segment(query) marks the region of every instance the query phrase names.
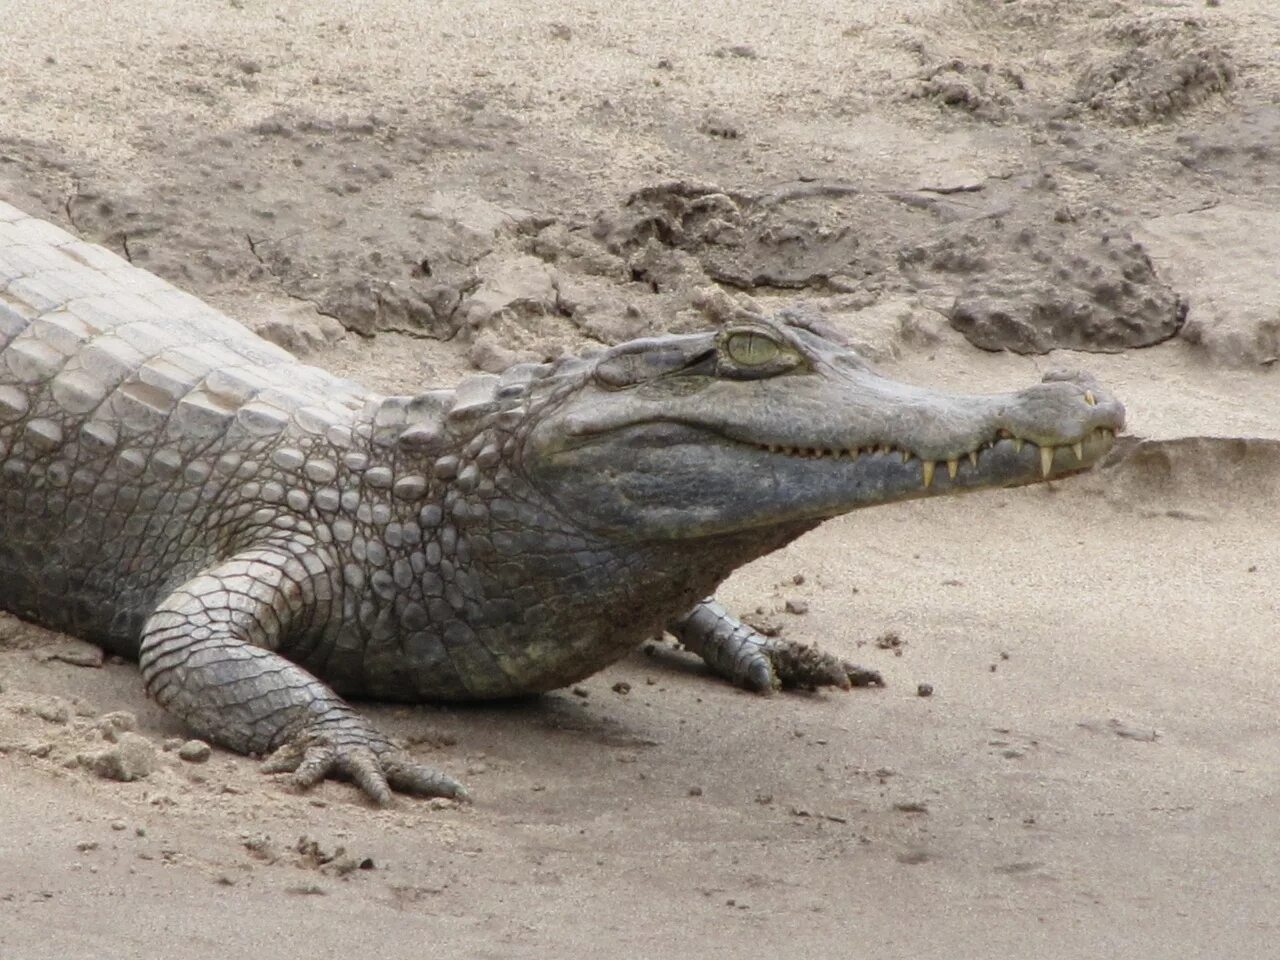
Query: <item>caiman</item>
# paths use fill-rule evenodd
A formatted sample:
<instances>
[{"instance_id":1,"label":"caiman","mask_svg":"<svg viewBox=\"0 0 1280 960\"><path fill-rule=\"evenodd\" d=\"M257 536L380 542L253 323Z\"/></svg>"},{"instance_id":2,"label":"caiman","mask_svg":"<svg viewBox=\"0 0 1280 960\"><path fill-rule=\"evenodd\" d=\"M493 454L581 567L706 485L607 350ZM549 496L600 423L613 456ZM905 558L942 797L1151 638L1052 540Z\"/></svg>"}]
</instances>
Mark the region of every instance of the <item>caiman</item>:
<instances>
[{"instance_id":1,"label":"caiman","mask_svg":"<svg viewBox=\"0 0 1280 960\"><path fill-rule=\"evenodd\" d=\"M103 249L0 202L0 608L138 660L148 693L197 733L233 751L267 756L266 770L289 771L299 787L333 776L351 780L382 804L396 791L463 798L462 784L411 759L348 704L345 697L417 702L506 698L564 687L612 663L665 627L722 676L752 689L878 682L878 676L808 647L762 637L707 598L730 573L831 518L863 506L1055 478L1090 467L1111 447L1124 418L1122 405L1087 375L1058 375L1013 394L955 396L885 379L821 325L787 314L743 319L712 331L634 340L587 357L519 365L446 388L385 397L298 361L198 299Z\"/></svg>"}]
</instances>

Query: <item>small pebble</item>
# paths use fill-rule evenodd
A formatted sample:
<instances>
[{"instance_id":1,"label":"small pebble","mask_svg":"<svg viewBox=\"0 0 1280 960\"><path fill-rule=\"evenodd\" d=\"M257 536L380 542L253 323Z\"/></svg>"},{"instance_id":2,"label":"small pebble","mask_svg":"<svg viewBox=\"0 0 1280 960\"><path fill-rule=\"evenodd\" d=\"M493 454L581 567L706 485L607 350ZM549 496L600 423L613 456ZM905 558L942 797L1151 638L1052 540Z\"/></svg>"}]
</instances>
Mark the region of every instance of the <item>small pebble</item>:
<instances>
[{"instance_id":1,"label":"small pebble","mask_svg":"<svg viewBox=\"0 0 1280 960\"><path fill-rule=\"evenodd\" d=\"M631 685L624 681L619 681L613 685L612 690L619 695L625 695L630 693L631 689Z\"/></svg>"},{"instance_id":2,"label":"small pebble","mask_svg":"<svg viewBox=\"0 0 1280 960\"><path fill-rule=\"evenodd\" d=\"M211 755L211 748L209 744L199 740L193 739L185 742L178 750L179 759L192 763L205 763Z\"/></svg>"},{"instance_id":3,"label":"small pebble","mask_svg":"<svg viewBox=\"0 0 1280 960\"><path fill-rule=\"evenodd\" d=\"M785 606L786 612L796 615L802 615L807 613L809 609L807 601L800 599L787 599Z\"/></svg>"},{"instance_id":4,"label":"small pebble","mask_svg":"<svg viewBox=\"0 0 1280 960\"><path fill-rule=\"evenodd\" d=\"M126 822L122 820L117 819L110 822L110 828L114 831L123 831L128 828Z\"/></svg>"},{"instance_id":5,"label":"small pebble","mask_svg":"<svg viewBox=\"0 0 1280 960\"><path fill-rule=\"evenodd\" d=\"M926 683L920 683L917 688L917 696L922 697L930 697L933 693L933 685Z\"/></svg>"},{"instance_id":6,"label":"small pebble","mask_svg":"<svg viewBox=\"0 0 1280 960\"><path fill-rule=\"evenodd\" d=\"M703 790L700 786L689 787L688 794L691 797L699 797L703 795Z\"/></svg>"}]
</instances>

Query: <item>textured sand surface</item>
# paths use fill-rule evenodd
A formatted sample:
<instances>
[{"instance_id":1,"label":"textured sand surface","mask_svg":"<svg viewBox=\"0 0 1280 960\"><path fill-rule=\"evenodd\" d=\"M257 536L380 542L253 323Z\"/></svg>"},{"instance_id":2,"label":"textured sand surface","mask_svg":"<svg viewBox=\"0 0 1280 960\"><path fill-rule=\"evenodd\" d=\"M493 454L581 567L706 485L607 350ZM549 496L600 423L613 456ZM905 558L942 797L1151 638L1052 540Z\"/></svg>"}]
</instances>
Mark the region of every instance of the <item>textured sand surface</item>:
<instances>
[{"instance_id":1,"label":"textured sand surface","mask_svg":"<svg viewBox=\"0 0 1280 960\"><path fill-rule=\"evenodd\" d=\"M77 761L124 710L151 744L181 743L182 730L145 699L133 664L97 661L84 645L0 614L0 957L512 957L1225 958L1270 956L1280 935L1279 707L1280 376L1280 16L1272 0L935 2L605 3L214 2L186 4L0 1L0 197L125 254L319 364L388 390L451 382L472 370L712 322L732 296L824 312L893 377L973 392L1024 385L1054 367L1087 367L1127 402L1130 431L1109 466L1070 483L870 510L837 520L731 578L720 599L885 673L887 690L761 699L712 681L674 649L640 652L580 686L524 704L459 709L366 706L376 723L475 789L474 806L411 802L375 811L341 783L298 795L222 750L198 764L161 750L157 771L129 784L100 779Z\"/></svg>"}]
</instances>

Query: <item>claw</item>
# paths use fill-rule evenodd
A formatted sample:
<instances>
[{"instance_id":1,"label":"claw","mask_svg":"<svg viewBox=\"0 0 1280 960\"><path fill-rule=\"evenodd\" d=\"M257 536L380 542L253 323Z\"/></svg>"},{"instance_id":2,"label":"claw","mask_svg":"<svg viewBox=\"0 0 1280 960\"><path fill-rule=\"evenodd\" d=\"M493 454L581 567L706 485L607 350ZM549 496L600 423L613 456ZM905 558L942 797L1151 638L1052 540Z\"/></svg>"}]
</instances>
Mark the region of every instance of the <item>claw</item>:
<instances>
[{"instance_id":1,"label":"claw","mask_svg":"<svg viewBox=\"0 0 1280 960\"><path fill-rule=\"evenodd\" d=\"M882 687L887 686L881 672L875 670L861 667L844 660L847 678L853 687L875 686Z\"/></svg>"},{"instance_id":2,"label":"claw","mask_svg":"<svg viewBox=\"0 0 1280 960\"><path fill-rule=\"evenodd\" d=\"M291 773L290 782L297 790L305 790L328 778L345 779L354 782L363 793L380 806L390 805L394 791L420 796L444 797L468 802L471 797L465 786L444 774L400 757L395 750L376 751L372 746L356 743L336 743L323 734L312 734L285 744L268 757L261 767L263 773Z\"/></svg>"}]
</instances>

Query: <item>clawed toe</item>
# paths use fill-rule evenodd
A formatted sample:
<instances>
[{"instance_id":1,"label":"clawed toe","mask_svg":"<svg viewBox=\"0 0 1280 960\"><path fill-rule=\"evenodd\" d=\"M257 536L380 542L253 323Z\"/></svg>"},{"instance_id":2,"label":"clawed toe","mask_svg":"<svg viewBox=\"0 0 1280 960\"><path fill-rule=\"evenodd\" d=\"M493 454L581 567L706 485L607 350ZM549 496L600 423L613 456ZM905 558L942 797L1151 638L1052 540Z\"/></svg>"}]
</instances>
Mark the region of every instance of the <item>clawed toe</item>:
<instances>
[{"instance_id":1,"label":"clawed toe","mask_svg":"<svg viewBox=\"0 0 1280 960\"><path fill-rule=\"evenodd\" d=\"M362 743L335 743L322 736L313 736L283 745L262 764L264 773L291 773L290 782L296 789L305 790L328 778L349 780L380 807L390 804L394 791L424 797L440 797L462 801L470 801L470 794L461 783L438 771L407 759L391 748L378 749Z\"/></svg>"}]
</instances>

